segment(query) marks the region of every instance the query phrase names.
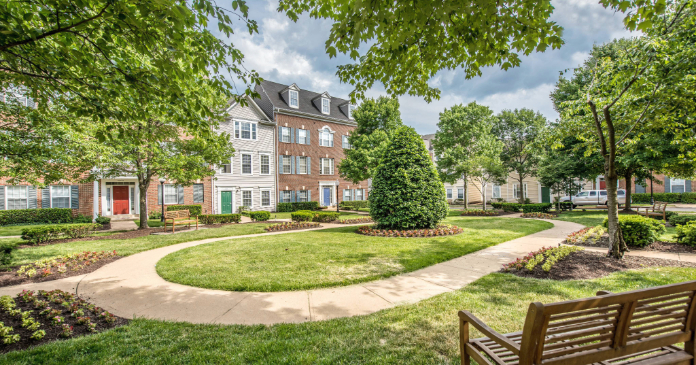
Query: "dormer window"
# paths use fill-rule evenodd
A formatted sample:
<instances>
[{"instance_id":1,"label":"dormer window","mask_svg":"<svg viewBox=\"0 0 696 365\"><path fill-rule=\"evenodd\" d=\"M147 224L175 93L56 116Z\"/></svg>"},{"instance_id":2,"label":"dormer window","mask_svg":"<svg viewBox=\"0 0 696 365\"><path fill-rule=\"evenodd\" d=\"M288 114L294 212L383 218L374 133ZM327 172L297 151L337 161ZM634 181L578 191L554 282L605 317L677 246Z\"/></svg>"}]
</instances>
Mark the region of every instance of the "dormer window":
<instances>
[{"instance_id":1,"label":"dormer window","mask_svg":"<svg viewBox=\"0 0 696 365\"><path fill-rule=\"evenodd\" d=\"M298 108L299 106L299 101L298 92L295 90L289 90L289 106L294 108Z\"/></svg>"},{"instance_id":2,"label":"dormer window","mask_svg":"<svg viewBox=\"0 0 696 365\"><path fill-rule=\"evenodd\" d=\"M327 98L322 98L321 101L322 109L322 113L325 114L330 114L330 100Z\"/></svg>"},{"instance_id":3,"label":"dormer window","mask_svg":"<svg viewBox=\"0 0 696 365\"><path fill-rule=\"evenodd\" d=\"M355 105L349 105L348 108L348 117L349 119L353 119L353 112L356 107Z\"/></svg>"}]
</instances>

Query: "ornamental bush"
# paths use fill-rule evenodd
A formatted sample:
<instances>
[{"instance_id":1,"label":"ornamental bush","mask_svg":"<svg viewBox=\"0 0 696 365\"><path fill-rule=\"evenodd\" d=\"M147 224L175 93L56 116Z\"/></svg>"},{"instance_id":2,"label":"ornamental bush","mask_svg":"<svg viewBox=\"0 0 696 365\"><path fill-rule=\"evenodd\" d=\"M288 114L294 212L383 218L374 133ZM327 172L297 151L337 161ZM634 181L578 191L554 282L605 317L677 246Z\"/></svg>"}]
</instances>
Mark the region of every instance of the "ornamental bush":
<instances>
[{"instance_id":1,"label":"ornamental bush","mask_svg":"<svg viewBox=\"0 0 696 365\"><path fill-rule=\"evenodd\" d=\"M17 246L17 242L0 242L0 264L7 266L11 264L13 256L13 252Z\"/></svg>"},{"instance_id":2,"label":"ornamental bush","mask_svg":"<svg viewBox=\"0 0 696 365\"><path fill-rule=\"evenodd\" d=\"M264 211L256 211L252 212L249 212L248 215L253 221L266 221L270 219L270 212Z\"/></svg>"},{"instance_id":3,"label":"ornamental bush","mask_svg":"<svg viewBox=\"0 0 696 365\"><path fill-rule=\"evenodd\" d=\"M498 203L493 203L491 204L494 209L501 209L506 212L520 212L523 205L525 204L513 203L502 202Z\"/></svg>"},{"instance_id":4,"label":"ornamental bush","mask_svg":"<svg viewBox=\"0 0 696 365\"><path fill-rule=\"evenodd\" d=\"M45 209L34 209L6 210L0 211L0 226L5 225L32 224L38 224L45 223L50 224L71 223L73 220L72 213L72 209L66 208L47 208Z\"/></svg>"},{"instance_id":5,"label":"ornamental bush","mask_svg":"<svg viewBox=\"0 0 696 365\"><path fill-rule=\"evenodd\" d=\"M674 214L668 217L668 219L669 223L674 226L680 225L684 225L690 222L695 221L696 221L696 215L684 215Z\"/></svg>"},{"instance_id":6,"label":"ornamental bush","mask_svg":"<svg viewBox=\"0 0 696 365\"><path fill-rule=\"evenodd\" d=\"M306 210L302 210L291 213L291 218L293 222L310 222L313 220L314 216L314 212Z\"/></svg>"},{"instance_id":7,"label":"ornamental bush","mask_svg":"<svg viewBox=\"0 0 696 365\"><path fill-rule=\"evenodd\" d=\"M277 206L277 212L293 212L301 210L316 210L320 209L319 202L315 201L310 201L306 202L278 203Z\"/></svg>"},{"instance_id":8,"label":"ornamental bush","mask_svg":"<svg viewBox=\"0 0 696 365\"><path fill-rule=\"evenodd\" d=\"M366 200L361 200L359 201L343 201L339 203L339 205L340 209L347 210L357 210L363 208L368 208L370 203Z\"/></svg>"},{"instance_id":9,"label":"ornamental bush","mask_svg":"<svg viewBox=\"0 0 696 365\"><path fill-rule=\"evenodd\" d=\"M677 233L676 238L677 243L684 244L690 246L696 246L696 221L692 221L683 225L679 225L675 228Z\"/></svg>"},{"instance_id":10,"label":"ornamental bush","mask_svg":"<svg viewBox=\"0 0 696 365\"><path fill-rule=\"evenodd\" d=\"M166 211L175 211L188 210L190 214L191 218L192 217L200 216L202 213L202 206L199 204L195 205L170 205L166 207Z\"/></svg>"},{"instance_id":11,"label":"ornamental bush","mask_svg":"<svg viewBox=\"0 0 696 365\"><path fill-rule=\"evenodd\" d=\"M399 128L394 134L375 172L371 191L369 197L370 215L380 228L395 229L434 228L448 215L448 207L444 185L441 181L421 137L412 128L403 126Z\"/></svg>"},{"instance_id":12,"label":"ornamental bush","mask_svg":"<svg viewBox=\"0 0 696 365\"><path fill-rule=\"evenodd\" d=\"M681 203L688 204L696 204L696 192L686 192L681 194Z\"/></svg>"},{"instance_id":13,"label":"ornamental bush","mask_svg":"<svg viewBox=\"0 0 696 365\"><path fill-rule=\"evenodd\" d=\"M235 223L239 223L241 220L241 214L211 214L207 215L199 215L198 217L199 221L203 224L214 224Z\"/></svg>"},{"instance_id":14,"label":"ornamental bush","mask_svg":"<svg viewBox=\"0 0 696 365\"><path fill-rule=\"evenodd\" d=\"M657 240L666 230L665 226L657 220L635 215L630 215L628 216L619 216L619 225L623 235L626 245L634 247L643 247L651 244ZM608 228L608 218L604 218L603 226Z\"/></svg>"},{"instance_id":15,"label":"ornamental bush","mask_svg":"<svg viewBox=\"0 0 696 365\"><path fill-rule=\"evenodd\" d=\"M550 203L538 203L536 204L525 204L521 206L524 213L548 213L553 205Z\"/></svg>"},{"instance_id":16,"label":"ornamental bush","mask_svg":"<svg viewBox=\"0 0 696 365\"><path fill-rule=\"evenodd\" d=\"M44 243L63 238L82 238L87 236L92 231L100 227L101 225L93 223L81 223L79 224L66 224L46 225L31 227L23 229L21 238L35 244Z\"/></svg>"},{"instance_id":17,"label":"ornamental bush","mask_svg":"<svg viewBox=\"0 0 696 365\"><path fill-rule=\"evenodd\" d=\"M338 220L340 214L336 212L315 212L312 221L315 222L322 222L326 223L331 222Z\"/></svg>"}]
</instances>

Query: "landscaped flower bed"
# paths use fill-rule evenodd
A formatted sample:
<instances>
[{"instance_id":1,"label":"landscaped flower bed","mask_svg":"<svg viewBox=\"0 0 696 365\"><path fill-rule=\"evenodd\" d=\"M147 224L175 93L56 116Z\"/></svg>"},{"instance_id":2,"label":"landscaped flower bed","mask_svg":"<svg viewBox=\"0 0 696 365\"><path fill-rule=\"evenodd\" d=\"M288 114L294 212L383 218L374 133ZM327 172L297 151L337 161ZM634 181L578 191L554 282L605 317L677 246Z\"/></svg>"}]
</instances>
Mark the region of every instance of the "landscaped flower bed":
<instances>
[{"instance_id":1,"label":"landscaped flower bed","mask_svg":"<svg viewBox=\"0 0 696 365\"><path fill-rule=\"evenodd\" d=\"M463 229L459 227L451 225L439 225L436 229L431 229L396 230L379 229L372 226L360 226L357 231L358 233L370 236L389 237L425 237L442 236L455 235L463 232Z\"/></svg>"},{"instance_id":2,"label":"landscaped flower bed","mask_svg":"<svg viewBox=\"0 0 696 365\"><path fill-rule=\"evenodd\" d=\"M501 214L497 211L493 210L471 209L466 209L468 210L464 210L461 214L463 216L497 216Z\"/></svg>"},{"instance_id":3,"label":"landscaped flower bed","mask_svg":"<svg viewBox=\"0 0 696 365\"><path fill-rule=\"evenodd\" d=\"M68 338L101 331L119 326L127 323L126 319L120 318L72 294L58 290L33 292L25 290L14 298L7 296L0 297L0 352L6 352L23 349L62 338Z\"/></svg>"},{"instance_id":4,"label":"landscaped flower bed","mask_svg":"<svg viewBox=\"0 0 696 365\"><path fill-rule=\"evenodd\" d=\"M554 217L553 215L546 213L535 212L532 212L528 213L524 213L520 216L523 218L546 219L553 219Z\"/></svg>"},{"instance_id":5,"label":"landscaped flower bed","mask_svg":"<svg viewBox=\"0 0 696 365\"><path fill-rule=\"evenodd\" d=\"M566 242L570 244L579 245L597 246L600 240L607 230L604 226L597 226L595 227L587 227L581 230L572 233L566 238Z\"/></svg>"},{"instance_id":6,"label":"landscaped flower bed","mask_svg":"<svg viewBox=\"0 0 696 365\"><path fill-rule=\"evenodd\" d=\"M316 228L320 227L320 224L315 222L286 222L275 224L265 228L266 231L271 232L284 231L305 229L312 228Z\"/></svg>"},{"instance_id":7,"label":"landscaped flower bed","mask_svg":"<svg viewBox=\"0 0 696 365\"><path fill-rule=\"evenodd\" d=\"M372 223L373 221L371 217L365 217L363 218L359 218L340 220L335 222L335 223L344 224L355 224L368 223Z\"/></svg>"},{"instance_id":8,"label":"landscaped flower bed","mask_svg":"<svg viewBox=\"0 0 696 365\"><path fill-rule=\"evenodd\" d=\"M48 259L39 260L30 264L21 266L16 272L16 276L29 278L38 277L47 277L54 274L64 274L71 271L77 271L101 261L117 256L116 251L102 251L98 252L88 251L80 253L75 253Z\"/></svg>"},{"instance_id":9,"label":"landscaped flower bed","mask_svg":"<svg viewBox=\"0 0 696 365\"><path fill-rule=\"evenodd\" d=\"M559 247L544 247L538 251L532 252L520 259L519 258L512 262L503 265L503 271L507 272L514 271L520 271L525 270L532 272L539 265L541 265L542 271L549 272L554 265L559 261L567 257L570 253L583 250L583 248L574 246L561 246Z\"/></svg>"}]
</instances>

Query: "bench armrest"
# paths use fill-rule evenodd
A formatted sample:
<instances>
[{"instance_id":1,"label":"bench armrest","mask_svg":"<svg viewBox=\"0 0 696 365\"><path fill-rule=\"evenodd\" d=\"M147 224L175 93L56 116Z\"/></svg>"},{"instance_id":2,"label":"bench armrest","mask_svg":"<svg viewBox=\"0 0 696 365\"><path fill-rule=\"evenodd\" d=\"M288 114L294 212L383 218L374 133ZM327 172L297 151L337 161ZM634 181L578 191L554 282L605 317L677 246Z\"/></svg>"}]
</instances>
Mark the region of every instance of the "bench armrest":
<instances>
[{"instance_id":1,"label":"bench armrest","mask_svg":"<svg viewBox=\"0 0 696 365\"><path fill-rule=\"evenodd\" d=\"M520 355L520 345L494 330L488 326L483 322L467 311L459 311L459 316L461 320L470 324L489 338L501 346L502 346L511 351L516 355Z\"/></svg>"}]
</instances>

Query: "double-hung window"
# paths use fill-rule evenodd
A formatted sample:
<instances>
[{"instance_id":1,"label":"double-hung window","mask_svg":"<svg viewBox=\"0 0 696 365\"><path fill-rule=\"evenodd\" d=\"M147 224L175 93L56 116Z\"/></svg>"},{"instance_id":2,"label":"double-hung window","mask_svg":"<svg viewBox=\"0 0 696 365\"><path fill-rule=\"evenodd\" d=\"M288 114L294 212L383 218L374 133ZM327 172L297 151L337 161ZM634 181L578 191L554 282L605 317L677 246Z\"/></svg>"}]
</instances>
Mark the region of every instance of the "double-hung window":
<instances>
[{"instance_id":1,"label":"double-hung window","mask_svg":"<svg viewBox=\"0 0 696 365\"><path fill-rule=\"evenodd\" d=\"M51 204L51 208L70 208L70 186L50 186Z\"/></svg>"},{"instance_id":2,"label":"double-hung window","mask_svg":"<svg viewBox=\"0 0 696 365\"><path fill-rule=\"evenodd\" d=\"M447 198L448 199L452 199L453 195L452 194L452 190L453 189L449 188L447 190L446 188Z\"/></svg>"},{"instance_id":3,"label":"double-hung window","mask_svg":"<svg viewBox=\"0 0 696 365\"><path fill-rule=\"evenodd\" d=\"M351 190L349 189L344 189L344 192L343 201L351 201L352 199L351 194Z\"/></svg>"},{"instance_id":4,"label":"double-hung window","mask_svg":"<svg viewBox=\"0 0 696 365\"><path fill-rule=\"evenodd\" d=\"M241 155L242 165L242 174L251 175L252 173L252 156L253 155L244 153Z\"/></svg>"},{"instance_id":5,"label":"double-hung window","mask_svg":"<svg viewBox=\"0 0 696 365\"><path fill-rule=\"evenodd\" d=\"M458 188L457 197L457 199L464 199L464 189L462 188Z\"/></svg>"},{"instance_id":6,"label":"double-hung window","mask_svg":"<svg viewBox=\"0 0 696 365\"><path fill-rule=\"evenodd\" d=\"M350 145L349 138L347 135L343 135L342 138L342 148L346 149L350 149L353 147Z\"/></svg>"},{"instance_id":7,"label":"double-hung window","mask_svg":"<svg viewBox=\"0 0 696 365\"><path fill-rule=\"evenodd\" d=\"M672 179L670 180L671 184L671 189L670 191L674 193L684 193L685 191L685 179Z\"/></svg>"},{"instance_id":8,"label":"double-hung window","mask_svg":"<svg viewBox=\"0 0 696 365\"><path fill-rule=\"evenodd\" d=\"M242 204L243 206L251 208L252 206L252 190L242 190Z\"/></svg>"},{"instance_id":9,"label":"double-hung window","mask_svg":"<svg viewBox=\"0 0 696 365\"><path fill-rule=\"evenodd\" d=\"M320 146L331 147L333 146L333 135L329 129L325 128L320 131Z\"/></svg>"},{"instance_id":10,"label":"double-hung window","mask_svg":"<svg viewBox=\"0 0 696 365\"><path fill-rule=\"evenodd\" d=\"M280 142L289 143L291 143L291 128L287 127L280 127L281 129L281 138Z\"/></svg>"},{"instance_id":11,"label":"double-hung window","mask_svg":"<svg viewBox=\"0 0 696 365\"><path fill-rule=\"evenodd\" d=\"M235 121L235 139L257 140L257 124L252 122Z\"/></svg>"},{"instance_id":12,"label":"double-hung window","mask_svg":"<svg viewBox=\"0 0 696 365\"><path fill-rule=\"evenodd\" d=\"M294 90L289 90L289 106L294 108L298 108L299 106L298 92Z\"/></svg>"},{"instance_id":13,"label":"double-hung window","mask_svg":"<svg viewBox=\"0 0 696 365\"><path fill-rule=\"evenodd\" d=\"M284 155L282 156L281 157L281 166L283 174L291 174L292 167L291 162L292 156Z\"/></svg>"},{"instance_id":14,"label":"double-hung window","mask_svg":"<svg viewBox=\"0 0 696 365\"><path fill-rule=\"evenodd\" d=\"M270 206L271 204L271 200L270 196L271 192L270 190L262 190L261 193L261 205L265 207Z\"/></svg>"},{"instance_id":15,"label":"double-hung window","mask_svg":"<svg viewBox=\"0 0 696 365\"><path fill-rule=\"evenodd\" d=\"M260 157L260 167L261 173L262 175L266 175L270 174L270 157L269 155L261 154Z\"/></svg>"},{"instance_id":16,"label":"double-hung window","mask_svg":"<svg viewBox=\"0 0 696 365\"><path fill-rule=\"evenodd\" d=\"M7 210L28 209L28 193L27 186L6 186L7 193Z\"/></svg>"},{"instance_id":17,"label":"double-hung window","mask_svg":"<svg viewBox=\"0 0 696 365\"><path fill-rule=\"evenodd\" d=\"M308 132L310 131L303 129L298 129L297 138L297 143L300 144L308 144Z\"/></svg>"},{"instance_id":18,"label":"double-hung window","mask_svg":"<svg viewBox=\"0 0 696 365\"><path fill-rule=\"evenodd\" d=\"M321 174L324 175L333 175L334 173L334 159L328 158L322 158L321 161Z\"/></svg>"},{"instance_id":19,"label":"double-hung window","mask_svg":"<svg viewBox=\"0 0 696 365\"><path fill-rule=\"evenodd\" d=\"M165 184L164 187L164 204L168 205L171 204L178 204L178 188L176 185L170 184Z\"/></svg>"},{"instance_id":20,"label":"double-hung window","mask_svg":"<svg viewBox=\"0 0 696 365\"><path fill-rule=\"evenodd\" d=\"M308 200L308 191L306 190L301 190L297 192L297 202L307 202Z\"/></svg>"},{"instance_id":21,"label":"double-hung window","mask_svg":"<svg viewBox=\"0 0 696 365\"><path fill-rule=\"evenodd\" d=\"M348 110L348 117L349 119L353 119L353 113L356 107L355 105L349 105Z\"/></svg>"},{"instance_id":22,"label":"double-hung window","mask_svg":"<svg viewBox=\"0 0 696 365\"><path fill-rule=\"evenodd\" d=\"M513 187L513 199L519 199L520 197L519 185L518 184L514 184ZM523 193L524 195L522 196L526 199L528 197L527 190L527 185L528 184L524 183L523 188L524 192Z\"/></svg>"},{"instance_id":23,"label":"double-hung window","mask_svg":"<svg viewBox=\"0 0 696 365\"><path fill-rule=\"evenodd\" d=\"M227 163L229 164L223 164L219 166L219 173L224 174L229 174L232 172L231 167L232 167L231 163Z\"/></svg>"},{"instance_id":24,"label":"double-hung window","mask_svg":"<svg viewBox=\"0 0 696 365\"><path fill-rule=\"evenodd\" d=\"M285 203L291 202L291 191L287 190L285 190L280 192L280 202Z\"/></svg>"},{"instance_id":25,"label":"double-hung window","mask_svg":"<svg viewBox=\"0 0 696 365\"><path fill-rule=\"evenodd\" d=\"M321 99L322 105L322 113L325 114L329 114L330 112L330 102L328 98L323 98Z\"/></svg>"},{"instance_id":26,"label":"double-hung window","mask_svg":"<svg viewBox=\"0 0 696 365\"><path fill-rule=\"evenodd\" d=\"M498 199L502 198L501 193L501 187L498 185L494 184L492 187L492 198L494 199Z\"/></svg>"},{"instance_id":27,"label":"double-hung window","mask_svg":"<svg viewBox=\"0 0 696 365\"><path fill-rule=\"evenodd\" d=\"M299 174L308 174L308 157L306 156L300 156L298 161L297 172Z\"/></svg>"},{"instance_id":28,"label":"double-hung window","mask_svg":"<svg viewBox=\"0 0 696 365\"><path fill-rule=\"evenodd\" d=\"M356 189L355 194L355 200L358 201L364 200L364 189Z\"/></svg>"}]
</instances>

